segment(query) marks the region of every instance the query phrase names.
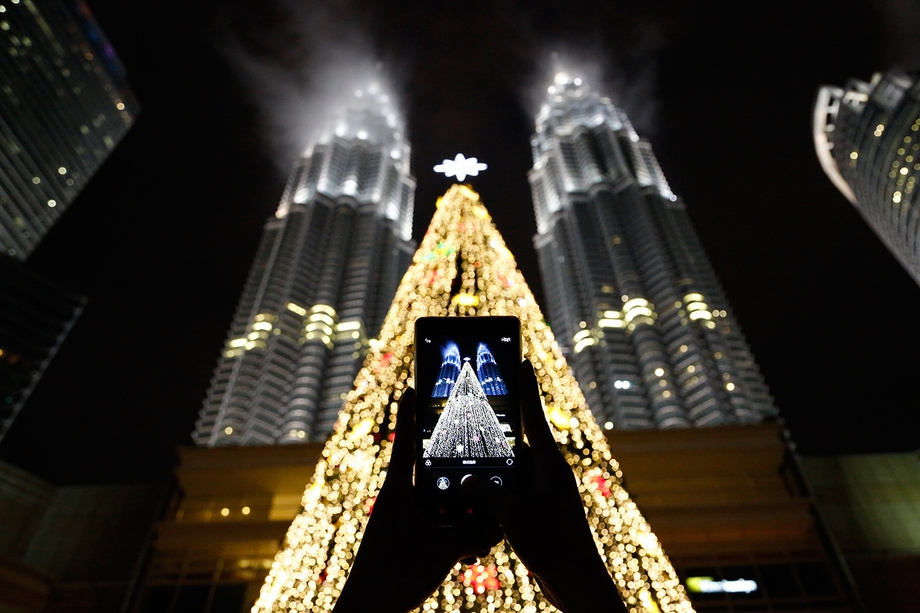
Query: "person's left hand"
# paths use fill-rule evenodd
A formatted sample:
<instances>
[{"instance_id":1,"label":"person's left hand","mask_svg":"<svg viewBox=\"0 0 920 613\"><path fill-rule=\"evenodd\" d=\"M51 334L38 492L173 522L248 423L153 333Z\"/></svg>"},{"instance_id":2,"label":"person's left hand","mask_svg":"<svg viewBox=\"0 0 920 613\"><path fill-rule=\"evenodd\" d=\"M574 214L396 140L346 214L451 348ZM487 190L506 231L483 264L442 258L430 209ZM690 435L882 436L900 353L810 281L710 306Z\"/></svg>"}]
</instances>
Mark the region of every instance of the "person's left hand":
<instances>
[{"instance_id":1,"label":"person's left hand","mask_svg":"<svg viewBox=\"0 0 920 613\"><path fill-rule=\"evenodd\" d=\"M458 561L472 559L487 552L503 538L499 525L459 527L439 527L427 524L414 500L413 472L415 449L416 394L414 388L407 388L399 403L393 448L386 479L376 499L349 576L333 611L339 613L372 609L380 613L403 613L420 607L429 596L435 592Z\"/></svg>"}]
</instances>

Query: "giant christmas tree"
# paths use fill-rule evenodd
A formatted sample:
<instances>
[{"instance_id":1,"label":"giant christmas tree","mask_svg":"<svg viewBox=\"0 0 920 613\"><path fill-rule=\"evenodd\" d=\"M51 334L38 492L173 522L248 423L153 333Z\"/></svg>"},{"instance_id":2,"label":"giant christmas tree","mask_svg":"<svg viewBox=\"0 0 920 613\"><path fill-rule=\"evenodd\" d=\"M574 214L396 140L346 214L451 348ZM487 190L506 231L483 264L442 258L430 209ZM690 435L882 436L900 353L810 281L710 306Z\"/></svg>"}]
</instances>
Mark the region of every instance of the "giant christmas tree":
<instances>
[{"instance_id":1,"label":"giant christmas tree","mask_svg":"<svg viewBox=\"0 0 920 613\"><path fill-rule=\"evenodd\" d=\"M377 493L386 475L397 403L404 390L412 384L413 324L421 316L515 315L521 320L523 353L536 370L547 414L559 445L575 473L597 544L630 612L689 612L693 609L661 545L622 485L622 474L534 298L478 195L466 186L454 185L438 202L438 208L395 297L382 328L362 368L303 497L303 509L289 529L253 611L325 612L331 609L345 581ZM527 570L503 542L474 567L459 564L421 610L428 611L553 611ZM397 568L392 581L401 580ZM367 609L373 610L372 594Z\"/></svg>"}]
</instances>

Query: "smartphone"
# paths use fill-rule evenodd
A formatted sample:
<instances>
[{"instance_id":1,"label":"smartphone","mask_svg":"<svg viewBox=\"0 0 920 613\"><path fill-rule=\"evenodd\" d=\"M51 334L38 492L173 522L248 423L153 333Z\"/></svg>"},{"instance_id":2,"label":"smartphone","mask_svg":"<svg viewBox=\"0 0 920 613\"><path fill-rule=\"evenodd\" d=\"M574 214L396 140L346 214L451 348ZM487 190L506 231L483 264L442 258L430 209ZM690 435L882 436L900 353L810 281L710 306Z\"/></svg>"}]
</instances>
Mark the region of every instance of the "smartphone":
<instances>
[{"instance_id":1,"label":"smartphone","mask_svg":"<svg viewBox=\"0 0 920 613\"><path fill-rule=\"evenodd\" d=\"M522 358L520 320L512 316L459 316L455 317L422 317L415 321L414 380L417 394L415 487L419 506L432 525L450 526L479 521L487 515L463 495L463 481L474 475L492 481L496 487L490 488L498 498L510 496L519 484L519 455L522 443L522 432L517 374Z\"/></svg>"}]
</instances>

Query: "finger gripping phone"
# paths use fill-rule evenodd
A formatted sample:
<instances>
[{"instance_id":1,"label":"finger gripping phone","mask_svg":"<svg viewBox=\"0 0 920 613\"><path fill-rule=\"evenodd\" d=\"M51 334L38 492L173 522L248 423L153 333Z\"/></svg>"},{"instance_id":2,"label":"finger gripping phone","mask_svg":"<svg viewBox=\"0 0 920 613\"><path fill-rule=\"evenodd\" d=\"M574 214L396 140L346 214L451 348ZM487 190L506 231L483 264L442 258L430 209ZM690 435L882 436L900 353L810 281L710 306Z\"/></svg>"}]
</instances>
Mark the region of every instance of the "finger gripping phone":
<instances>
[{"instance_id":1,"label":"finger gripping phone","mask_svg":"<svg viewBox=\"0 0 920 613\"><path fill-rule=\"evenodd\" d=\"M500 498L510 496L519 483L518 471L522 434L518 385L518 369L521 362L521 330L519 318L511 316L477 316L473 317L422 317L415 322L415 345L414 378L417 395L415 484L418 503L429 522L435 525L450 526L479 521L486 517L486 511L464 495L463 482L473 476L491 481L490 495Z\"/></svg>"}]
</instances>

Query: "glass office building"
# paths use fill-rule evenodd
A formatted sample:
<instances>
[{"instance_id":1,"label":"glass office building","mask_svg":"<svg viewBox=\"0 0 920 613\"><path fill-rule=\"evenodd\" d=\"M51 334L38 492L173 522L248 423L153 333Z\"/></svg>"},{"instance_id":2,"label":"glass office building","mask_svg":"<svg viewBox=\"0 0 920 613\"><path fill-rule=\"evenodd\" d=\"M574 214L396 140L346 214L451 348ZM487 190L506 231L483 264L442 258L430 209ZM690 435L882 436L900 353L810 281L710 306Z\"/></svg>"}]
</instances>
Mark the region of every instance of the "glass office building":
<instances>
[{"instance_id":1,"label":"glass office building","mask_svg":"<svg viewBox=\"0 0 920 613\"><path fill-rule=\"evenodd\" d=\"M0 0L0 149L0 439L7 431L82 311L85 300L32 270L27 258L133 125L139 109L120 61L84 2L78 0L68 1Z\"/></svg>"},{"instance_id":2,"label":"glass office building","mask_svg":"<svg viewBox=\"0 0 920 613\"><path fill-rule=\"evenodd\" d=\"M117 55L83 2L14 0L0 2L0 41L3 59L0 63L0 234L0 254L24 261L70 204L134 123L139 108Z\"/></svg>"},{"instance_id":3,"label":"glass office building","mask_svg":"<svg viewBox=\"0 0 920 613\"><path fill-rule=\"evenodd\" d=\"M813 135L817 156L826 175L855 208L884 244L916 282L920 283L920 200L917 183L920 172L920 85L916 73L895 70L884 73L876 73L869 82L851 78L844 87L824 86L818 90L814 108Z\"/></svg>"}]
</instances>

